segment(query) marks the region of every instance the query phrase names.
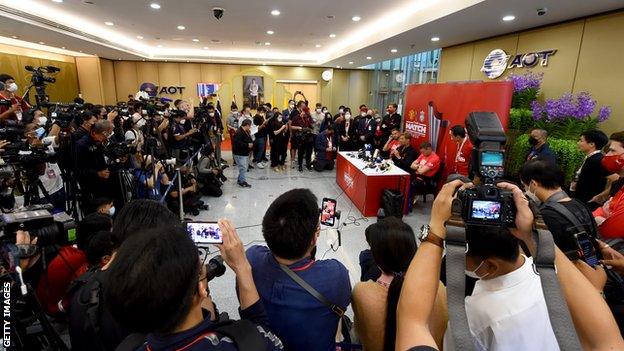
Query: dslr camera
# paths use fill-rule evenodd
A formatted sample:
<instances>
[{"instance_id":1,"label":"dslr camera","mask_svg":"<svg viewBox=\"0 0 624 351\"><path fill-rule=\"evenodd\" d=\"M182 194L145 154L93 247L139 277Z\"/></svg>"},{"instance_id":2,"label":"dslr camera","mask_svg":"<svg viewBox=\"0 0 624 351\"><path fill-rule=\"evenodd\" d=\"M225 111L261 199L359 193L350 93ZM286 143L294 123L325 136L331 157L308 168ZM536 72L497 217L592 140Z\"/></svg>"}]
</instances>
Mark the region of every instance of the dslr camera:
<instances>
[{"instance_id":1,"label":"dslr camera","mask_svg":"<svg viewBox=\"0 0 624 351\"><path fill-rule=\"evenodd\" d=\"M37 245L40 247L56 245L64 246L75 242L76 238L76 230L77 226L73 218L63 212L52 215L48 210L41 209L4 214L0 217L2 221L1 225L3 226L4 236L13 238L18 230L26 230L30 232L31 236L38 238Z\"/></svg>"},{"instance_id":2,"label":"dslr camera","mask_svg":"<svg viewBox=\"0 0 624 351\"><path fill-rule=\"evenodd\" d=\"M504 175L505 171L504 166L504 147L506 140L503 128L497 115L492 112L471 112L465 120L466 128L470 139L474 147L472 154L471 168L481 181L475 188L460 190L458 196L453 205L453 213L461 216L466 225L489 225L509 227L514 227L516 210L512 192L498 188L496 184Z\"/></svg>"}]
</instances>

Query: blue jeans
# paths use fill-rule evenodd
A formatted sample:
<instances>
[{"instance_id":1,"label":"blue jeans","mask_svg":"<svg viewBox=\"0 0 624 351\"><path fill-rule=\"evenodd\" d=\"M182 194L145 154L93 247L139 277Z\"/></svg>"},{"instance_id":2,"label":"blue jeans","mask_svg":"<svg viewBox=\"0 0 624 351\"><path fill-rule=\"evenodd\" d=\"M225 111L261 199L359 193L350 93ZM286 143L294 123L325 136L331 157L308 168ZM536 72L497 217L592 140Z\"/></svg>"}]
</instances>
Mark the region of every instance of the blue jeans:
<instances>
[{"instance_id":1,"label":"blue jeans","mask_svg":"<svg viewBox=\"0 0 624 351\"><path fill-rule=\"evenodd\" d=\"M249 160L248 156L245 156L233 155L235 161L238 168L239 173L238 178L238 182L239 184L247 182L245 177L248 167L248 160Z\"/></svg>"},{"instance_id":2,"label":"blue jeans","mask_svg":"<svg viewBox=\"0 0 624 351\"><path fill-rule=\"evenodd\" d=\"M261 162L265 151L266 137L256 137L255 141L254 142L254 146L253 151L254 149L254 154L253 161L256 162Z\"/></svg>"}]
</instances>

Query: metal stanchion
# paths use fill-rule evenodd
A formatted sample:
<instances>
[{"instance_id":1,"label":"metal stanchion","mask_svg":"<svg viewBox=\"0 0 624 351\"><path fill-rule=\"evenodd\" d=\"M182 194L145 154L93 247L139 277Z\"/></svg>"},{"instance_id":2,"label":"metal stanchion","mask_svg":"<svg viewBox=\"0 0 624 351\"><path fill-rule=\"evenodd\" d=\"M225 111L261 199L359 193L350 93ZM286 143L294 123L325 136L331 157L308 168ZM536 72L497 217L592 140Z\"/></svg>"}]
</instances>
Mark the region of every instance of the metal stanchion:
<instances>
[{"instance_id":1,"label":"metal stanchion","mask_svg":"<svg viewBox=\"0 0 624 351\"><path fill-rule=\"evenodd\" d=\"M181 221L184 220L183 196L183 193L181 177L180 168L177 168L176 173L177 173L178 187L179 208L179 216Z\"/></svg>"}]
</instances>

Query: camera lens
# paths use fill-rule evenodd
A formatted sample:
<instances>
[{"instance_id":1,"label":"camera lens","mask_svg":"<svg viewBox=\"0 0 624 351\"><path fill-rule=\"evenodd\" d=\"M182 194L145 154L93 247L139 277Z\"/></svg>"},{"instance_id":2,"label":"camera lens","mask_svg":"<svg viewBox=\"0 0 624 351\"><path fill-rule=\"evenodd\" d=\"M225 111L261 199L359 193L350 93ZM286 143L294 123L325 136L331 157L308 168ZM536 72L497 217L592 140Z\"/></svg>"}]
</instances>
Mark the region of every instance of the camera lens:
<instances>
[{"instance_id":1,"label":"camera lens","mask_svg":"<svg viewBox=\"0 0 624 351\"><path fill-rule=\"evenodd\" d=\"M217 255L209 261L206 265L206 278L208 282L215 278L222 276L225 272L226 268L223 262L223 259L221 255Z\"/></svg>"}]
</instances>

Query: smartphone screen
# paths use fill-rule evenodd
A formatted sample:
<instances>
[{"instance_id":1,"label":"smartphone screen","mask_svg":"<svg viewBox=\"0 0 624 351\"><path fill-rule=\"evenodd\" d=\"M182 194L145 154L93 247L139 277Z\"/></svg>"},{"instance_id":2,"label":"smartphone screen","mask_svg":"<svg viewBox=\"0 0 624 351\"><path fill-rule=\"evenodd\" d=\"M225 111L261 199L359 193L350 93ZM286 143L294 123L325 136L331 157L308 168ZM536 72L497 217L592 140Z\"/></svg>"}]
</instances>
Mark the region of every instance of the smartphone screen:
<instances>
[{"instance_id":1,"label":"smartphone screen","mask_svg":"<svg viewBox=\"0 0 624 351\"><path fill-rule=\"evenodd\" d=\"M192 240L199 246L207 244L221 244L223 241L221 232L217 222L186 222L186 229Z\"/></svg>"},{"instance_id":2,"label":"smartphone screen","mask_svg":"<svg viewBox=\"0 0 624 351\"><path fill-rule=\"evenodd\" d=\"M592 242L589 236L585 233L576 234L576 239L578 243L579 249L582 257L585 262L592 267L600 264L599 259L597 255L595 247Z\"/></svg>"},{"instance_id":3,"label":"smartphone screen","mask_svg":"<svg viewBox=\"0 0 624 351\"><path fill-rule=\"evenodd\" d=\"M328 198L324 198L322 201L321 214L321 224L328 226L334 226L335 222L336 200Z\"/></svg>"}]
</instances>

